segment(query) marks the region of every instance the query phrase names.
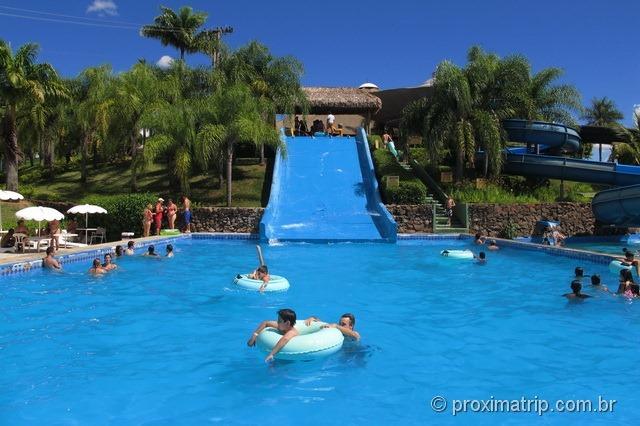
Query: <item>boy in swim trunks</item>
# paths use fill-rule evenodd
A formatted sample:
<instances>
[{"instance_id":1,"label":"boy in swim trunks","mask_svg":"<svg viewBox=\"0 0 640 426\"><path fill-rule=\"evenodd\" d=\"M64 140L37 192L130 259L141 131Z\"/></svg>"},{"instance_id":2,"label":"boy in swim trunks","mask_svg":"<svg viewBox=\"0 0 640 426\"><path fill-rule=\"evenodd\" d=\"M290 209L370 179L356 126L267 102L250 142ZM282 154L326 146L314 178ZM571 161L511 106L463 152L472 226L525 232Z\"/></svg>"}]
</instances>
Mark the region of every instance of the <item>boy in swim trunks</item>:
<instances>
[{"instance_id":1,"label":"boy in swim trunks","mask_svg":"<svg viewBox=\"0 0 640 426\"><path fill-rule=\"evenodd\" d=\"M337 328L345 337L350 338L357 341L360 340L360 334L354 330L356 320L354 315L350 313L344 313L339 319L338 323L326 324L323 328ZM322 321L318 318L313 316L305 320L305 323L308 327L313 322Z\"/></svg>"},{"instance_id":2,"label":"boy in swim trunks","mask_svg":"<svg viewBox=\"0 0 640 426\"><path fill-rule=\"evenodd\" d=\"M282 309L278 311L278 316L277 321L263 321L256 329L247 343L248 346L253 347L259 334L267 327L277 328L278 331L283 335L279 340L265 359L265 362L273 361L275 355L294 337L299 335L298 331L294 328L296 321L296 313L290 309Z\"/></svg>"},{"instance_id":3,"label":"boy in swim trunks","mask_svg":"<svg viewBox=\"0 0 640 426\"><path fill-rule=\"evenodd\" d=\"M263 282L258 290L262 293L270 281L270 277L267 265L261 265L252 273L247 276L251 279L264 281Z\"/></svg>"},{"instance_id":4,"label":"boy in swim trunks","mask_svg":"<svg viewBox=\"0 0 640 426\"><path fill-rule=\"evenodd\" d=\"M580 281L578 280L573 280L571 284L572 293L569 293L563 294L563 298L564 297L568 299L575 299L579 300L584 299L592 297L591 296L584 294L581 293L582 285Z\"/></svg>"}]
</instances>

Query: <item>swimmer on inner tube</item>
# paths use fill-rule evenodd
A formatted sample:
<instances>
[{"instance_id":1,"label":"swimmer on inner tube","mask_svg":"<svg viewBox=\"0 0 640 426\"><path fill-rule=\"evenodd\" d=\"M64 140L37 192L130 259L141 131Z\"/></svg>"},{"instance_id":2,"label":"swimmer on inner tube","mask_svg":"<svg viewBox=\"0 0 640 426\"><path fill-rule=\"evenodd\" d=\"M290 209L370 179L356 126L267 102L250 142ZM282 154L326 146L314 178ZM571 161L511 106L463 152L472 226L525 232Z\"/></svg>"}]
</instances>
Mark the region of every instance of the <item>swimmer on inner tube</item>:
<instances>
[{"instance_id":1,"label":"swimmer on inner tube","mask_svg":"<svg viewBox=\"0 0 640 426\"><path fill-rule=\"evenodd\" d=\"M278 316L277 321L263 321L257 328L250 339L248 340L247 345L251 347L255 346L256 340L258 336L265 328L270 327L275 328L283 334L283 335L270 352L265 359L265 362L269 362L273 361L275 355L294 337L299 335L298 331L294 327L296 320L296 313L290 309L282 309L278 311Z\"/></svg>"},{"instance_id":2,"label":"swimmer on inner tube","mask_svg":"<svg viewBox=\"0 0 640 426\"><path fill-rule=\"evenodd\" d=\"M337 328L344 336L352 339L357 341L360 340L360 334L354 330L355 324L355 316L350 313L345 313L339 319L338 323L327 324L322 328ZM305 325L310 326L312 322L322 322L319 318L311 316L305 320Z\"/></svg>"},{"instance_id":3,"label":"swimmer on inner tube","mask_svg":"<svg viewBox=\"0 0 640 426\"><path fill-rule=\"evenodd\" d=\"M263 281L259 289L262 293L267 286L270 280L270 276L269 274L267 265L260 265L252 274L248 274L248 278L256 280Z\"/></svg>"}]
</instances>

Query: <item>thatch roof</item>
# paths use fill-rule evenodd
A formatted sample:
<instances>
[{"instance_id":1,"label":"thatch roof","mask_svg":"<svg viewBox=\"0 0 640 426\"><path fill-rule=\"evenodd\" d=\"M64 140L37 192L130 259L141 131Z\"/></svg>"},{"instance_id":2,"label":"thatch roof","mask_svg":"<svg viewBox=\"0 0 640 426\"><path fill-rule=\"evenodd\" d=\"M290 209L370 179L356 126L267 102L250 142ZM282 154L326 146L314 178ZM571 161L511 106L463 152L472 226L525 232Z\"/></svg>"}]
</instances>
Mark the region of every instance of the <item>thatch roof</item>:
<instances>
[{"instance_id":1,"label":"thatch roof","mask_svg":"<svg viewBox=\"0 0 640 426\"><path fill-rule=\"evenodd\" d=\"M309 100L309 114L326 114L330 112L334 114L357 114L376 113L382 106L382 101L377 97L364 90L356 88L340 88L318 87L304 87L303 90Z\"/></svg>"}]
</instances>

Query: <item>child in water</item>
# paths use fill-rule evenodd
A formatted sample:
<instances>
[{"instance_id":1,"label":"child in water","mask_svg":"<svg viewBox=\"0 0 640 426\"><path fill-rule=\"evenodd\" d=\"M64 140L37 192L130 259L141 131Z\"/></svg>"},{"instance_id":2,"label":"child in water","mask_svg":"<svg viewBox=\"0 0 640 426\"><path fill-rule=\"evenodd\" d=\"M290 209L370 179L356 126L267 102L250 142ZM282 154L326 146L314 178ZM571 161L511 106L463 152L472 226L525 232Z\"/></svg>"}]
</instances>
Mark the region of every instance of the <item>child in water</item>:
<instances>
[{"instance_id":1,"label":"child in water","mask_svg":"<svg viewBox=\"0 0 640 426\"><path fill-rule=\"evenodd\" d=\"M283 335L279 340L265 359L265 362L273 361L275 355L294 337L298 336L298 331L294 328L296 321L296 313L290 309L282 309L278 311L278 316L277 321L263 321L256 329L247 343L248 346L253 347L259 334L266 328L269 327L275 328Z\"/></svg>"}]
</instances>

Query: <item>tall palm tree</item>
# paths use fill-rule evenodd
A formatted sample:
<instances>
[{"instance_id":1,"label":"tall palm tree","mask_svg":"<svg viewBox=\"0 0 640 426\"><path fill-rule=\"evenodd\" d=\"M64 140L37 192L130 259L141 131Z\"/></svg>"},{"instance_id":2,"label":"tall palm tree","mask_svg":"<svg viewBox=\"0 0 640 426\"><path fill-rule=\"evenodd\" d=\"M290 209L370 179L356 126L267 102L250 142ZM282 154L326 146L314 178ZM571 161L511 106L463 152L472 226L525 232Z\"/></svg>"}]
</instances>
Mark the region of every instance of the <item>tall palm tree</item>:
<instances>
[{"instance_id":1,"label":"tall palm tree","mask_svg":"<svg viewBox=\"0 0 640 426\"><path fill-rule=\"evenodd\" d=\"M608 99L606 96L602 98L593 98L591 101L591 106L586 107L582 117L587 123L587 125L609 127L615 127L624 117L621 111L616 106L613 100Z\"/></svg>"},{"instance_id":2,"label":"tall palm tree","mask_svg":"<svg viewBox=\"0 0 640 426\"><path fill-rule=\"evenodd\" d=\"M274 57L267 47L253 40L246 46L239 49L224 60L215 76L219 88L229 84L242 83L247 84L258 101L258 108L265 123L275 124L275 113L294 113L296 108L301 106L305 107L307 102L306 96L302 90L300 81L303 71L302 63L290 56L280 57ZM261 163L264 163L264 144L260 144Z\"/></svg>"},{"instance_id":3,"label":"tall palm tree","mask_svg":"<svg viewBox=\"0 0 640 426\"><path fill-rule=\"evenodd\" d=\"M204 103L208 106L207 117L207 123L198 132L195 145L196 159L205 169L222 154L226 162L227 206L232 206L232 177L234 145L242 141L265 144L276 147L284 147L274 127L265 122L262 117L259 102L253 95L252 91L246 84L237 83L224 90L219 90Z\"/></svg>"},{"instance_id":4,"label":"tall palm tree","mask_svg":"<svg viewBox=\"0 0 640 426\"><path fill-rule=\"evenodd\" d=\"M117 120L125 135L129 145L127 151L130 151L132 176L130 185L133 192L137 192L137 176L143 163L139 154L142 125L141 120L146 111L153 109L161 98L166 87L150 67L142 63L138 63L130 70L120 75L114 85L114 102L112 106L112 114Z\"/></svg>"},{"instance_id":5,"label":"tall palm tree","mask_svg":"<svg viewBox=\"0 0 640 426\"><path fill-rule=\"evenodd\" d=\"M574 86L567 84L556 84L555 82L562 76L563 72L560 68L551 67L542 70L536 74L532 75L526 88L526 102L524 110L524 117L532 120L542 120L562 123L575 126L578 125L573 114L582 112L581 98L579 92Z\"/></svg>"},{"instance_id":6,"label":"tall palm tree","mask_svg":"<svg viewBox=\"0 0 640 426\"><path fill-rule=\"evenodd\" d=\"M202 44L199 38L201 36L198 30L205 22L207 18L207 14L202 12L194 12L191 7L183 6L177 13L173 10L167 7L161 6L161 14L154 18L154 23L142 27L141 34L146 37L159 39L163 46L171 45L179 50L180 54L180 59L184 61L184 53L195 53Z\"/></svg>"},{"instance_id":7,"label":"tall palm tree","mask_svg":"<svg viewBox=\"0 0 640 426\"><path fill-rule=\"evenodd\" d=\"M23 158L18 143L18 112L28 106L33 107L38 104L42 104L50 97L64 97L66 93L65 88L52 66L46 63L36 63L36 58L38 47L34 44L26 44L21 47L13 54L11 47L4 41L0 40L0 108L3 112L2 117L2 134L4 139L6 184L8 190L18 191L18 162Z\"/></svg>"},{"instance_id":8,"label":"tall palm tree","mask_svg":"<svg viewBox=\"0 0 640 426\"><path fill-rule=\"evenodd\" d=\"M110 94L110 86L113 78L110 67L106 66L88 68L82 72L77 81L75 91L77 104L76 117L82 133L81 150L81 182L86 184L88 177L87 163L89 146L94 146L94 158L100 141L105 139L111 119L112 106L114 101Z\"/></svg>"}]
</instances>

